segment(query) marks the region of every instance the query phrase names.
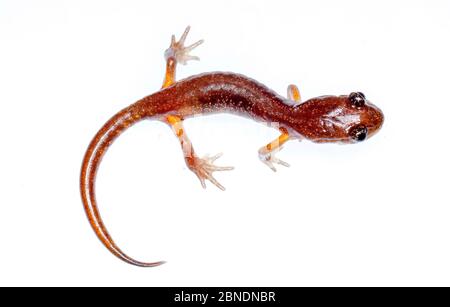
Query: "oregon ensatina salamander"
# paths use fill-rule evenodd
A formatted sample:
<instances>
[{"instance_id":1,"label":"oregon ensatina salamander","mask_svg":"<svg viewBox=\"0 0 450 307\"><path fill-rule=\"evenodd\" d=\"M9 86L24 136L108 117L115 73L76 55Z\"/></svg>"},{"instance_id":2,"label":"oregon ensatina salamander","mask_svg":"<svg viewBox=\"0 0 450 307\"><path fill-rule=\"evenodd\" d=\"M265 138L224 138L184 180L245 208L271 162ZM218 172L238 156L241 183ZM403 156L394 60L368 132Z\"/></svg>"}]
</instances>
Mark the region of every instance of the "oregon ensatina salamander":
<instances>
[{"instance_id":1,"label":"oregon ensatina salamander","mask_svg":"<svg viewBox=\"0 0 450 307\"><path fill-rule=\"evenodd\" d=\"M90 223L97 236L112 253L124 261L134 265L148 267L160 265L164 262L143 263L132 259L119 249L110 236L100 216L95 195L95 179L101 159L112 142L125 130L132 125L144 119L160 120L170 125L180 142L188 168L200 179L201 184L205 188L205 180L209 180L219 188L224 189L222 185L212 176L213 172L233 169L229 167L214 166L214 162L220 155L211 157L199 158L193 148L183 126L184 119L197 114L232 113L259 121L277 123L281 134L278 138L259 149L259 159L275 171L274 163L287 166L287 163L276 158L274 154L287 140L306 139L316 142L330 142L351 143L365 140L373 135L381 128L384 118L381 110L369 102L361 91L339 96L321 96L301 103L300 93L295 85L289 85L287 98L282 97L256 81L239 74L218 72L206 73L198 75L176 82L175 77L177 63L185 64L190 60L199 59L188 53L204 41L199 41L187 47L183 45L189 31L188 26L178 42L173 35L170 46L165 52L166 72L161 90L140 100L117 113L99 130L89 145L82 164L80 183L82 200Z\"/></svg>"}]
</instances>

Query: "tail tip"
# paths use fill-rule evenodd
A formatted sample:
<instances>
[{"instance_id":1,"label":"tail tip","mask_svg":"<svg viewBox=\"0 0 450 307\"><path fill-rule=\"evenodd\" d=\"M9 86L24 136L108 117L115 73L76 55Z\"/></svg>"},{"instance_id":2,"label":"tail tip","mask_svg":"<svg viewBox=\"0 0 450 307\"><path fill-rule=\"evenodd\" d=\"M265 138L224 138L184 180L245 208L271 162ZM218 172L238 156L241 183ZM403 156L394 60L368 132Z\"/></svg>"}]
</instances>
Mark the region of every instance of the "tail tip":
<instances>
[{"instance_id":1,"label":"tail tip","mask_svg":"<svg viewBox=\"0 0 450 307\"><path fill-rule=\"evenodd\" d=\"M136 262L138 261L131 263L133 264L140 267L155 267L160 266L166 263L166 261L161 261L148 263L144 262Z\"/></svg>"}]
</instances>

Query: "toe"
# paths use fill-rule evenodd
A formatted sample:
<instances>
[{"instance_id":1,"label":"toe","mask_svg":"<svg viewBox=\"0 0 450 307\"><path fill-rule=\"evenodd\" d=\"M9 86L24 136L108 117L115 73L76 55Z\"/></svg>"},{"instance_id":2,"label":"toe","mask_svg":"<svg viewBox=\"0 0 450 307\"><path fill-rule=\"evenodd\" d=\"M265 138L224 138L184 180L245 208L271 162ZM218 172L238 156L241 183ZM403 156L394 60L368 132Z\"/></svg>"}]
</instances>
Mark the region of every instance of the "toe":
<instances>
[{"instance_id":1,"label":"toe","mask_svg":"<svg viewBox=\"0 0 450 307\"><path fill-rule=\"evenodd\" d=\"M273 158L273 162L286 167L290 167L290 164L284 161L277 158Z\"/></svg>"},{"instance_id":2,"label":"toe","mask_svg":"<svg viewBox=\"0 0 450 307\"><path fill-rule=\"evenodd\" d=\"M186 52L187 51L191 51L200 45L205 41L203 39L198 41L197 42L190 45L191 46L185 47Z\"/></svg>"},{"instance_id":3,"label":"toe","mask_svg":"<svg viewBox=\"0 0 450 307\"><path fill-rule=\"evenodd\" d=\"M225 191L225 187L220 184L211 174L208 174L208 175L207 179L216 186L223 191Z\"/></svg>"},{"instance_id":4,"label":"toe","mask_svg":"<svg viewBox=\"0 0 450 307\"><path fill-rule=\"evenodd\" d=\"M190 26L188 25L185 30L181 37L180 38L178 42L179 44L183 45L185 41L190 30Z\"/></svg>"}]
</instances>

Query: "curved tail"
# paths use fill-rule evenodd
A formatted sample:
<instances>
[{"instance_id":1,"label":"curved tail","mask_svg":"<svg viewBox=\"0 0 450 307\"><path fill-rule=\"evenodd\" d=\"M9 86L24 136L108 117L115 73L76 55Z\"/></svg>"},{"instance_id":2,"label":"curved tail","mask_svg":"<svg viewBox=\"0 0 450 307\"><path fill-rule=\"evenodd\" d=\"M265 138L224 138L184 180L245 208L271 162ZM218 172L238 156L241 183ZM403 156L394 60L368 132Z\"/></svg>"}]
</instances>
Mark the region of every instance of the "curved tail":
<instances>
[{"instance_id":1,"label":"curved tail","mask_svg":"<svg viewBox=\"0 0 450 307\"><path fill-rule=\"evenodd\" d=\"M130 264L143 267L154 267L162 264L165 262L152 262L150 263L137 261L127 255L119 249L112 239L103 222L97 206L95 194L95 181L98 168L102 158L108 148L115 139L125 130L133 124L139 121L143 118L143 114L133 105L118 113L107 122L99 131L91 142L88 148L83 161L81 172L80 183L81 195L83 203L89 222L96 234L103 244L107 247L109 251L122 260Z\"/></svg>"}]
</instances>

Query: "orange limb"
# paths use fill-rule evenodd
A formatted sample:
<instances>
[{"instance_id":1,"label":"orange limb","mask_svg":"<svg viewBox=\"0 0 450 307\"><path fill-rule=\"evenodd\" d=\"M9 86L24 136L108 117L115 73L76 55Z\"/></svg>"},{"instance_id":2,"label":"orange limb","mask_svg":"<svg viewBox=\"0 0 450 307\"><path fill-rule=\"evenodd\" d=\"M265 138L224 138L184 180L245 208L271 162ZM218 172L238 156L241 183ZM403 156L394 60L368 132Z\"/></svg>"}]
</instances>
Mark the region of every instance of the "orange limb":
<instances>
[{"instance_id":1,"label":"orange limb","mask_svg":"<svg viewBox=\"0 0 450 307\"><path fill-rule=\"evenodd\" d=\"M211 175L215 171L221 171L232 170L234 167L225 167L217 166L212 163L222 155L220 154L210 157L200 158L196 155L191 142L188 137L183 126L183 120L180 116L170 115L166 117L167 122L172 128L179 141L182 148L186 164L188 167L199 179L203 188L206 188L206 185L205 181L208 180L218 187L219 189L224 190L226 189Z\"/></svg>"},{"instance_id":2,"label":"orange limb","mask_svg":"<svg viewBox=\"0 0 450 307\"><path fill-rule=\"evenodd\" d=\"M173 58L169 58L166 62L166 70L165 77L163 83L162 88L166 88L175 83L176 79L176 62Z\"/></svg>"},{"instance_id":3,"label":"orange limb","mask_svg":"<svg viewBox=\"0 0 450 307\"><path fill-rule=\"evenodd\" d=\"M291 104L295 106L301 103L301 97L300 92L297 86L292 84L288 86L287 92L287 96L290 101L292 101L292 103Z\"/></svg>"},{"instance_id":4,"label":"orange limb","mask_svg":"<svg viewBox=\"0 0 450 307\"><path fill-rule=\"evenodd\" d=\"M163 82L162 89L170 86L176 82L176 67L178 63L185 65L189 60L198 60L200 59L196 56L189 55L189 52L204 42L200 40L193 44L189 46L185 47L184 44L188 34L190 30L190 26L188 26L178 41L177 42L173 34L171 39L171 43L169 47L165 52L166 66L166 70L165 77Z\"/></svg>"},{"instance_id":5,"label":"orange limb","mask_svg":"<svg viewBox=\"0 0 450 307\"><path fill-rule=\"evenodd\" d=\"M258 152L260 160L265 164L272 170L275 172L276 170L274 163L287 167L289 167L289 164L275 157L274 154L282 149L282 146L291 138L286 128L280 128L281 135L277 139L260 148Z\"/></svg>"}]
</instances>

